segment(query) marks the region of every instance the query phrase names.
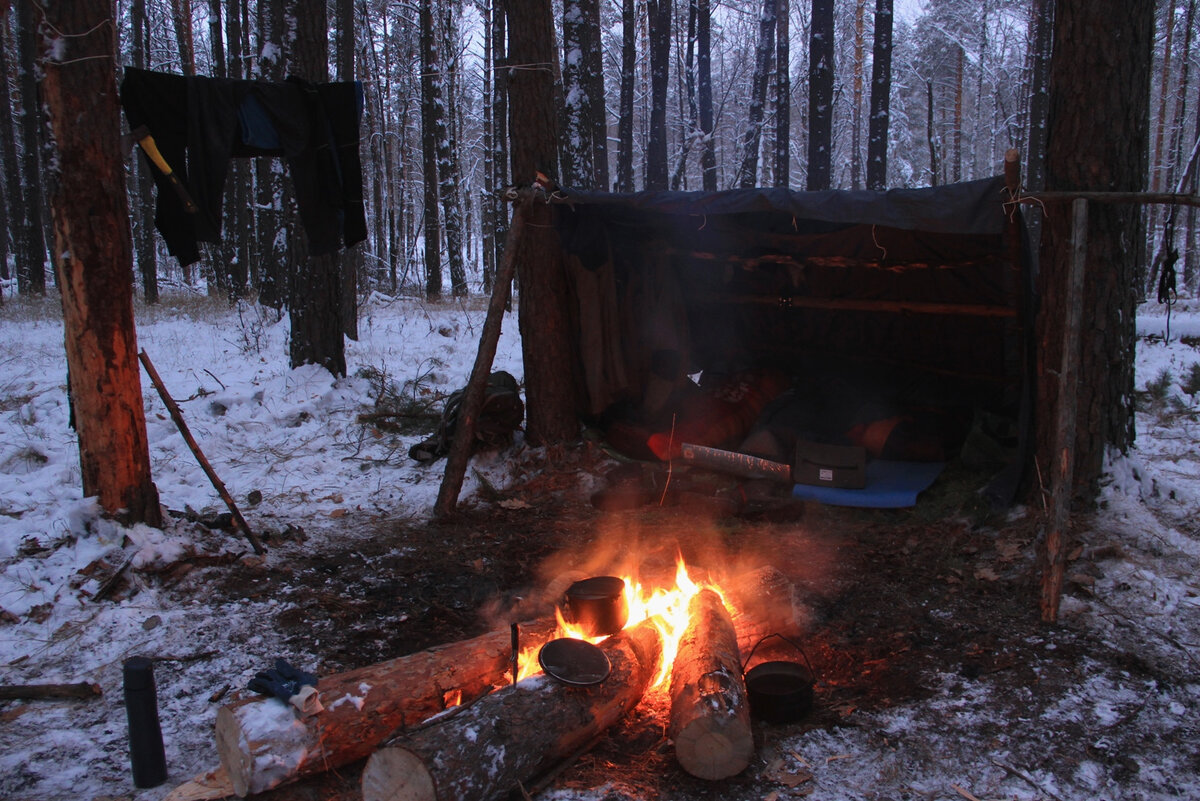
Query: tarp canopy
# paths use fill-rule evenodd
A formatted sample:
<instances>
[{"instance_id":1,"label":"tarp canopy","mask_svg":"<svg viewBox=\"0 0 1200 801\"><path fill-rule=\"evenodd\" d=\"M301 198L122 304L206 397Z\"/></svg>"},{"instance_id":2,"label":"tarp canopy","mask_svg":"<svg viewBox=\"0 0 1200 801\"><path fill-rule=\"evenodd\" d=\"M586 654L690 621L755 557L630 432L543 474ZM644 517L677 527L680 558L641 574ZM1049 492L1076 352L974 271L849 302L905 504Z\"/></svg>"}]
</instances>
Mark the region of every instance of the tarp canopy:
<instances>
[{"instance_id":1,"label":"tarp canopy","mask_svg":"<svg viewBox=\"0 0 1200 801\"><path fill-rule=\"evenodd\" d=\"M659 431L680 420L680 400L698 387L709 392L705 377L754 377L741 384L761 391L763 376L787 376L787 391L802 403L795 416L824 419L834 433L855 424L855 416L889 411L952 407L954 419L969 419L980 410L1016 421L1028 398L1031 289L1020 214L1010 200L1002 177L940 187L873 191L796 192L783 189L750 189L715 192L598 193L561 189L552 196L570 291L569 307L582 417L604 423L619 417Z\"/></svg>"}]
</instances>

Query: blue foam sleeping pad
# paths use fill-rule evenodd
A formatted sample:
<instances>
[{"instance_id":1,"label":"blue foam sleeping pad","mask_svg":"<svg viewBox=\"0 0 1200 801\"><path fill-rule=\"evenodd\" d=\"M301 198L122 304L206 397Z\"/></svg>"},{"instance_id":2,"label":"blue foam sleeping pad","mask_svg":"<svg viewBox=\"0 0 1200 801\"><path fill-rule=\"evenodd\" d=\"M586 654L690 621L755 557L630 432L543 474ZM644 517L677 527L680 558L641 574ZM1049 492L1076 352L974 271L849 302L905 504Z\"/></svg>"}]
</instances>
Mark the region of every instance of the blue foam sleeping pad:
<instances>
[{"instance_id":1,"label":"blue foam sleeping pad","mask_svg":"<svg viewBox=\"0 0 1200 801\"><path fill-rule=\"evenodd\" d=\"M848 489L802 484L795 484L793 491L794 497L833 505L872 508L902 508L915 506L918 494L930 486L945 468L945 462L921 462L897 461L874 459L866 464L866 487L861 489Z\"/></svg>"}]
</instances>

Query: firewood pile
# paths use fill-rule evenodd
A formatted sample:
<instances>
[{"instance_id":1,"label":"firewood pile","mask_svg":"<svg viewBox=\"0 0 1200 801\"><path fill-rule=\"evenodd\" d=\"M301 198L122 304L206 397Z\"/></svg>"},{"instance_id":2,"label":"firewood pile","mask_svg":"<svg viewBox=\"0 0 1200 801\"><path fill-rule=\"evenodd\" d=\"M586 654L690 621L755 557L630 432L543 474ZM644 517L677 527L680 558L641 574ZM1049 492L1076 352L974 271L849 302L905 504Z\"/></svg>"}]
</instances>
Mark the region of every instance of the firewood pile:
<instances>
[{"instance_id":1,"label":"firewood pile","mask_svg":"<svg viewBox=\"0 0 1200 801\"><path fill-rule=\"evenodd\" d=\"M534 786L599 742L613 725L638 705L657 682L669 695L669 721L664 721L680 767L697 778L716 781L736 775L750 765L755 749L742 661L765 636L796 633L800 627L791 583L773 567L741 574L719 589L699 588L686 599L686 620L676 645L664 634L662 617L637 618L598 645L612 668L601 682L581 686L540 673L515 681L511 630L506 628L318 680L316 711L304 712L274 697L250 696L235 699L217 712L216 739L221 769L173 791L167 801L227 794L245 797L366 759L361 781L364 800L493 798ZM561 619L544 618L519 624L522 650L533 653L560 634Z\"/></svg>"}]
</instances>

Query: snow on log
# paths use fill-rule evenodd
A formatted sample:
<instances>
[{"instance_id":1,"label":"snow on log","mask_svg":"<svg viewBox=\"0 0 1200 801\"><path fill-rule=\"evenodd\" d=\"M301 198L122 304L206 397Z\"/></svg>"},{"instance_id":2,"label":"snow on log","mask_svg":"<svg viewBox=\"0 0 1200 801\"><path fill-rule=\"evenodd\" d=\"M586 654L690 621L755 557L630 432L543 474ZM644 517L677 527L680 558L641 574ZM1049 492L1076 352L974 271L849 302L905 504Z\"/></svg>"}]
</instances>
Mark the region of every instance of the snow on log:
<instances>
[{"instance_id":1,"label":"snow on log","mask_svg":"<svg viewBox=\"0 0 1200 801\"><path fill-rule=\"evenodd\" d=\"M593 686L567 686L543 674L531 677L437 718L381 748L368 759L362 775L363 801L454 801L500 797L520 784L529 782L600 735L638 704L658 671L662 656L662 638L652 621L645 621L605 640L601 646L613 666L606 680Z\"/></svg>"},{"instance_id":2,"label":"snow on log","mask_svg":"<svg viewBox=\"0 0 1200 801\"><path fill-rule=\"evenodd\" d=\"M304 776L333 769L370 755L380 743L446 709L449 697L459 691L465 703L510 680L511 635L509 627L468 639L319 679L317 688L323 711L302 719L291 706L273 697L256 696L243 698L217 710L216 741L219 757L238 796L261 792ZM538 647L553 637L556 626L552 618L521 625L521 647Z\"/></svg>"},{"instance_id":3,"label":"snow on log","mask_svg":"<svg viewBox=\"0 0 1200 801\"><path fill-rule=\"evenodd\" d=\"M670 718L669 733L675 744L676 757L682 768L693 776L708 780L722 779L738 774L748 766L755 750L746 690L734 626L721 597L713 590L705 589L694 595L689 604L689 623L681 639L673 666L670 687Z\"/></svg>"}]
</instances>

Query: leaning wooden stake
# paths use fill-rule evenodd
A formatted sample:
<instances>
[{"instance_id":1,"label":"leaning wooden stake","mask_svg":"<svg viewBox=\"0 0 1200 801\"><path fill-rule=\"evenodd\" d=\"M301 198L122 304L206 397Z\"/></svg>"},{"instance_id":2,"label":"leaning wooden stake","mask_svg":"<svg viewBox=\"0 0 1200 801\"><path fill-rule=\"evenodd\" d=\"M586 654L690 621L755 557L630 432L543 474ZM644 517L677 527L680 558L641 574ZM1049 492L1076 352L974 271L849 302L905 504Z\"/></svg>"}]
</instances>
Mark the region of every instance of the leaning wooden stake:
<instances>
[{"instance_id":1,"label":"leaning wooden stake","mask_svg":"<svg viewBox=\"0 0 1200 801\"><path fill-rule=\"evenodd\" d=\"M505 627L480 636L319 679L317 687L323 711L304 719L296 714L292 707L273 697L251 696L218 709L216 728L217 752L238 796L261 792L302 777L341 767L371 754L380 744L400 731L447 709L447 696L460 692L464 703L509 681L511 632ZM553 636L557 622L548 618L521 625L521 647L539 647Z\"/></svg>"},{"instance_id":2,"label":"leaning wooden stake","mask_svg":"<svg viewBox=\"0 0 1200 801\"><path fill-rule=\"evenodd\" d=\"M508 305L514 273L517 244L523 231L531 195L522 194L516 203L504 247L502 260L494 280L492 293L474 365L457 417L453 441L448 455L444 475L434 507L434 517L443 519L454 513L472 450L478 416L482 408L488 379L494 359L506 306Z\"/></svg>"},{"instance_id":3,"label":"leaning wooden stake","mask_svg":"<svg viewBox=\"0 0 1200 801\"><path fill-rule=\"evenodd\" d=\"M1065 303L1067 313L1058 380L1056 460L1053 479L1050 528L1045 539L1040 603L1041 619L1045 622L1055 622L1057 618L1065 570L1066 552L1065 542L1072 501L1077 407L1077 388L1080 352L1084 272L1087 250L1088 216L1088 200L1080 198L1073 201L1071 259L1067 281Z\"/></svg>"},{"instance_id":4,"label":"leaning wooden stake","mask_svg":"<svg viewBox=\"0 0 1200 801\"><path fill-rule=\"evenodd\" d=\"M230 511L236 526L242 531L256 554L265 554L265 549L257 535L252 531L225 487L198 446L182 416L180 409L167 390L146 352L142 350L139 354L139 358L168 410L171 417L200 465Z\"/></svg>"},{"instance_id":5,"label":"leaning wooden stake","mask_svg":"<svg viewBox=\"0 0 1200 801\"><path fill-rule=\"evenodd\" d=\"M741 772L749 765L754 753L754 739L736 634L730 615L717 592L706 589L694 595L689 605L689 623L680 641L671 674L669 733L675 744L676 757L681 767L691 775L708 780L728 778Z\"/></svg>"},{"instance_id":6,"label":"leaning wooden stake","mask_svg":"<svg viewBox=\"0 0 1200 801\"><path fill-rule=\"evenodd\" d=\"M363 801L454 801L496 798L537 777L606 730L639 703L657 673L662 657L662 639L653 621L645 621L609 638L601 646L613 666L610 674L602 683L584 687L567 686L541 674L497 691L381 748L367 760L362 776Z\"/></svg>"}]
</instances>

